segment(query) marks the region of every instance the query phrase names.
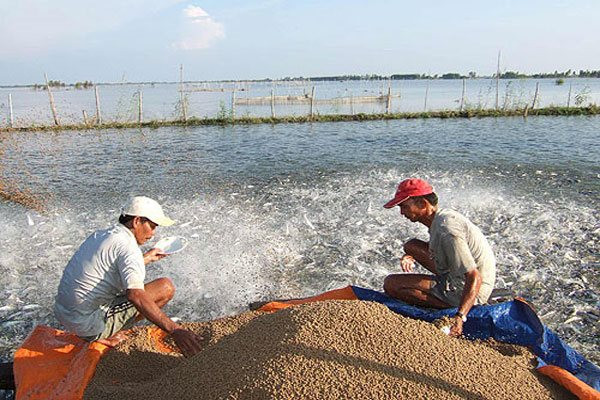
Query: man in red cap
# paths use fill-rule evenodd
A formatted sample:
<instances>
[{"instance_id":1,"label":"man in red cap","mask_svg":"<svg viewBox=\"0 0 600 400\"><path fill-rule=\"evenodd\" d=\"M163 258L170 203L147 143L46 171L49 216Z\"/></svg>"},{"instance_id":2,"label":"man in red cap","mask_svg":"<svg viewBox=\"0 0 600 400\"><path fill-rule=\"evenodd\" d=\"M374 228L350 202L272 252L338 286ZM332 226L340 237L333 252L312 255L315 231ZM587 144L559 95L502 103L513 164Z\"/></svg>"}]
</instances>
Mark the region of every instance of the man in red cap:
<instances>
[{"instance_id":1,"label":"man in red cap","mask_svg":"<svg viewBox=\"0 0 600 400\"><path fill-rule=\"evenodd\" d=\"M401 267L404 272L412 272L416 261L433 274L391 274L386 277L384 283L384 291L390 296L414 305L437 308L458 308L450 332L454 337L462 334L462 327L472 306L476 304L485 304L491 294L495 281L495 258L490 246L480 229L464 216L453 210L438 208L438 199L431 185L424 180L412 178L403 181L399 184L394 198L384 205L385 209L399 206L401 214L413 222L419 222L429 228L430 241L426 242L414 238L404 244L405 255L401 259Z\"/></svg>"}]
</instances>

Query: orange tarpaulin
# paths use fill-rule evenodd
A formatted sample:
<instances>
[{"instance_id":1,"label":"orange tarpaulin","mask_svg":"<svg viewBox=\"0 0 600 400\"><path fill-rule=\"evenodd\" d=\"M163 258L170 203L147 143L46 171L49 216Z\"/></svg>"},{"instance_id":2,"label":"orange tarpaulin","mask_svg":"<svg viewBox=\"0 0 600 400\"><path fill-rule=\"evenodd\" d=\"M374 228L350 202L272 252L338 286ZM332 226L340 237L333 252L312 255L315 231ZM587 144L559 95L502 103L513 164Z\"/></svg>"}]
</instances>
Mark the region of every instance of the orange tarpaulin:
<instances>
[{"instance_id":1,"label":"orange tarpaulin","mask_svg":"<svg viewBox=\"0 0 600 400\"><path fill-rule=\"evenodd\" d=\"M16 388L16 398L32 400L43 399L82 399L85 388L92 377L100 357L110 348L97 342L89 343L72 334L44 326L37 326L14 355L14 372Z\"/></svg>"},{"instance_id":2,"label":"orange tarpaulin","mask_svg":"<svg viewBox=\"0 0 600 400\"><path fill-rule=\"evenodd\" d=\"M271 302L266 304L259 308L260 311L272 312L289 307L294 305L317 301L332 300L356 300L358 299L351 286L348 286L340 289L336 289L323 293L319 295L307 298L280 302Z\"/></svg>"},{"instance_id":3,"label":"orange tarpaulin","mask_svg":"<svg viewBox=\"0 0 600 400\"><path fill-rule=\"evenodd\" d=\"M74 335L45 326L37 326L16 352L14 358L14 371L17 400L60 399L81 399L100 359L110 348L96 342L88 343ZM549 365L539 368L540 372L547 375L583 400L600 400L600 393L564 369ZM297 304L316 301L331 300L358 300L351 286L330 291L310 298L280 302L270 302L259 309L262 311L276 311ZM167 337L165 332L156 327L148 327L150 336L156 341L156 348L166 353L174 351L162 341Z\"/></svg>"},{"instance_id":4,"label":"orange tarpaulin","mask_svg":"<svg viewBox=\"0 0 600 400\"><path fill-rule=\"evenodd\" d=\"M111 348L97 342L87 342L72 334L42 325L36 327L23 344L14 354L14 372L16 388L16 398L31 400L54 399L69 400L83 398L84 391L94 374L97 365L100 359ZM148 328L150 337L155 340L155 347L166 354L174 350L164 343L167 334L156 326L152 326Z\"/></svg>"},{"instance_id":5,"label":"orange tarpaulin","mask_svg":"<svg viewBox=\"0 0 600 400\"><path fill-rule=\"evenodd\" d=\"M577 396L581 400L600 400L600 393L574 376L574 375L562 368L551 365L547 365L538 368L538 372L548 376L553 380Z\"/></svg>"}]
</instances>

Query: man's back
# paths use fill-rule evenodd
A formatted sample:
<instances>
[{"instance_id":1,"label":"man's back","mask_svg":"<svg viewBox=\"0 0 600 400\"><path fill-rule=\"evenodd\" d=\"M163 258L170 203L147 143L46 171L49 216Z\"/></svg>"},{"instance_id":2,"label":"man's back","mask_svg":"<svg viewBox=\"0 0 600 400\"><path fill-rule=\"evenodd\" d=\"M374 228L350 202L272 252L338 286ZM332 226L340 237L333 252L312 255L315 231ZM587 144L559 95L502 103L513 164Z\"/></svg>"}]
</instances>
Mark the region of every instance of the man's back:
<instances>
[{"instance_id":1,"label":"man's back","mask_svg":"<svg viewBox=\"0 0 600 400\"><path fill-rule=\"evenodd\" d=\"M460 286L461 291L464 280L464 273L473 268L477 268L481 274L483 284L482 289L491 293L495 282L496 271L494 254L487 240L479 228L468 219L458 212L447 209L438 209L430 229L430 251L435 263L438 274L446 277L451 285ZM451 249L448 248L448 241L459 242L465 246L455 246Z\"/></svg>"},{"instance_id":2,"label":"man's back","mask_svg":"<svg viewBox=\"0 0 600 400\"><path fill-rule=\"evenodd\" d=\"M56 297L55 312L56 316L65 327L81 336L90 336L101 332L103 327L102 317L105 311L102 306L108 304L117 296L132 288L144 289L145 269L143 256L132 233L125 226L118 224L108 229L96 231L85 240L66 266L61 279Z\"/></svg>"}]
</instances>

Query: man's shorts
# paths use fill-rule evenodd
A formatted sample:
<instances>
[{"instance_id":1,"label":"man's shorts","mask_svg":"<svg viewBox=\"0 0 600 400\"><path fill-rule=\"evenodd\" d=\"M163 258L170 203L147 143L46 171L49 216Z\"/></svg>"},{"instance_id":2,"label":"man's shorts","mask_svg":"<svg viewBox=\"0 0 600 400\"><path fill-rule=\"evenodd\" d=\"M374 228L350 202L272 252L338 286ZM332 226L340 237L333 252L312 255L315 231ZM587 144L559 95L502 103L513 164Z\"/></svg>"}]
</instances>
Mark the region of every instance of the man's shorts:
<instances>
[{"instance_id":1,"label":"man's shorts","mask_svg":"<svg viewBox=\"0 0 600 400\"><path fill-rule=\"evenodd\" d=\"M461 300L464 286L460 285L455 287L453 285L449 285L444 277L436 276L432 281L432 285L430 289L430 293L437 298L443 301L453 307L459 307ZM482 283L478 294L476 298L475 305L486 304L494 287L486 283Z\"/></svg>"},{"instance_id":2,"label":"man's shorts","mask_svg":"<svg viewBox=\"0 0 600 400\"><path fill-rule=\"evenodd\" d=\"M104 318L105 328L100 334L94 336L82 337L85 341L93 341L110 337L119 331L132 328L136 321L135 320L139 313L133 304L127 300L126 296L122 295L117 297L113 302L101 307L104 310L106 310Z\"/></svg>"}]
</instances>

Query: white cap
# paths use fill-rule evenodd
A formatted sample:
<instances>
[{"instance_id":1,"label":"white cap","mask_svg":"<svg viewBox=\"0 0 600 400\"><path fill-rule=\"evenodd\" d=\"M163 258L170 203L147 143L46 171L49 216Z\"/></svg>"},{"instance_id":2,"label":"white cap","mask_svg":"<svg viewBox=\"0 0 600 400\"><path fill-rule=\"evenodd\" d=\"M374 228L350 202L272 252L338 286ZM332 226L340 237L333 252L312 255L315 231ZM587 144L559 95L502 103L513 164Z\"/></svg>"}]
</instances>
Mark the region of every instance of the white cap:
<instances>
[{"instance_id":1,"label":"white cap","mask_svg":"<svg viewBox=\"0 0 600 400\"><path fill-rule=\"evenodd\" d=\"M122 208L121 213L123 215L127 215L144 217L156 224L162 226L169 226L174 224L173 220L165 216L162 208L159 203L152 199L144 196L136 196L131 198L127 204Z\"/></svg>"}]
</instances>

